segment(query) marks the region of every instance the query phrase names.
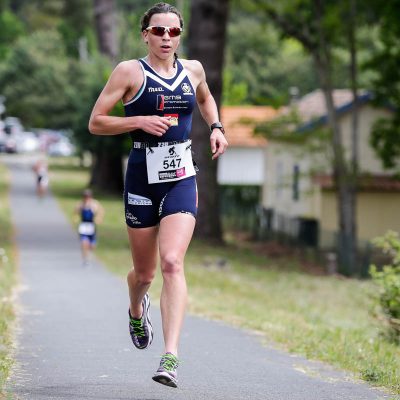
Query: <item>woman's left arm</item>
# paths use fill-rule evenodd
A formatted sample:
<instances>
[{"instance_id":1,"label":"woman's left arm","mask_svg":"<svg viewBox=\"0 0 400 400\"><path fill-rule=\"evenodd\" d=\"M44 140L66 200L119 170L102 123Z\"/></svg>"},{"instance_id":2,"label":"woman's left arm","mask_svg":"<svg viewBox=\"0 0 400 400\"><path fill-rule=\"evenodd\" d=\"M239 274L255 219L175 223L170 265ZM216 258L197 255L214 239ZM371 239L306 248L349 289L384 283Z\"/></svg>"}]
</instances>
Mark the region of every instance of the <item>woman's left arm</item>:
<instances>
[{"instance_id":1,"label":"woman's left arm","mask_svg":"<svg viewBox=\"0 0 400 400\"><path fill-rule=\"evenodd\" d=\"M204 70L201 64L196 61L192 61L192 72L195 76L198 83L196 90L196 99L202 116L210 128L213 123L219 122L218 109L215 100L210 91L207 84ZM225 152L226 148L229 146L222 130L216 127L211 133L210 138L211 150L213 155L211 159L215 159Z\"/></svg>"}]
</instances>

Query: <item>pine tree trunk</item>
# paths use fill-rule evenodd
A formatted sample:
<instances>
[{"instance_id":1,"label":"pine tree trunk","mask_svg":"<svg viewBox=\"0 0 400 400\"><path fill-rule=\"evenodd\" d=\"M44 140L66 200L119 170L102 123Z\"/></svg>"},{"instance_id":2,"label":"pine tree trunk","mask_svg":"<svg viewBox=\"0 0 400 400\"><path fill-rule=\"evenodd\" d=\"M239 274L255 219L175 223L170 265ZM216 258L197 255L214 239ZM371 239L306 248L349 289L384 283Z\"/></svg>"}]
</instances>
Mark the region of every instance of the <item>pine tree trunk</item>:
<instances>
[{"instance_id":1,"label":"pine tree trunk","mask_svg":"<svg viewBox=\"0 0 400 400\"><path fill-rule=\"evenodd\" d=\"M189 30L189 39L188 54L189 58L199 60L205 69L207 80L210 90L219 106L221 101L222 87L222 74L229 0L197 0L191 2L191 20ZM192 136L195 153L194 157L200 168L197 178L199 194L199 208L195 235L200 238L215 241L222 241L222 235L219 199L219 190L217 180L217 161L212 161L209 140L210 132L197 109L193 116Z\"/></svg>"}]
</instances>

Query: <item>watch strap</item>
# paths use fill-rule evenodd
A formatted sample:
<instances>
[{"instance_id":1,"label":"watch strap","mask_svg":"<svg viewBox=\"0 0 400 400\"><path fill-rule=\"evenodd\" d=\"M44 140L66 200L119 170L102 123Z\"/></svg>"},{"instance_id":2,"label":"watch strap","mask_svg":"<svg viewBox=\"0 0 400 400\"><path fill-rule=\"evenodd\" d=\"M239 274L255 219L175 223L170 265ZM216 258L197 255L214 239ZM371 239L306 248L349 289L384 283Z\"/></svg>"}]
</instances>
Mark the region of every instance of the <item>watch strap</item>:
<instances>
[{"instance_id":1,"label":"watch strap","mask_svg":"<svg viewBox=\"0 0 400 400\"><path fill-rule=\"evenodd\" d=\"M221 122L216 122L212 124L211 124L210 128L211 134L214 129L220 129L224 135L225 133L223 126Z\"/></svg>"}]
</instances>

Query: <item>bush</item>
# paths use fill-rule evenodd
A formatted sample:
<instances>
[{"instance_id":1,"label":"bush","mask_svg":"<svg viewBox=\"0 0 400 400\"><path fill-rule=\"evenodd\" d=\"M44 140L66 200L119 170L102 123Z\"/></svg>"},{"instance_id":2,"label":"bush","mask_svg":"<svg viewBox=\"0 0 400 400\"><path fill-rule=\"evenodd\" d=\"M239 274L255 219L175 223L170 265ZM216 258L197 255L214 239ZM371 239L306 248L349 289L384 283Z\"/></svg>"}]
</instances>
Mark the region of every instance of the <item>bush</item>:
<instances>
[{"instance_id":1,"label":"bush","mask_svg":"<svg viewBox=\"0 0 400 400\"><path fill-rule=\"evenodd\" d=\"M388 231L385 236L374 239L373 244L384 251L383 252L391 258L391 264L383 266L381 271L374 265L371 266L370 271L373 281L379 286L378 300L383 316L383 321L389 326L390 334L394 337L396 341L400 343L400 242L399 233L392 231Z\"/></svg>"}]
</instances>

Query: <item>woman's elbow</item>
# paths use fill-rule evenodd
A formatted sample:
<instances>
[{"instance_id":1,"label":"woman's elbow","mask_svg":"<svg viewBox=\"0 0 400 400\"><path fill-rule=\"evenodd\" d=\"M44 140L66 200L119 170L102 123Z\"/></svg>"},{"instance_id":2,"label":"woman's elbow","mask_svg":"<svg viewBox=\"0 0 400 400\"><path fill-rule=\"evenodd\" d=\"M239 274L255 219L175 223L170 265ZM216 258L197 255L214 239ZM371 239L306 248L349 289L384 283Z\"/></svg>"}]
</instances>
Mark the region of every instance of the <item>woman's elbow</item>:
<instances>
[{"instance_id":1,"label":"woman's elbow","mask_svg":"<svg viewBox=\"0 0 400 400\"><path fill-rule=\"evenodd\" d=\"M99 133L98 127L93 119L94 118L90 118L88 125L88 129L91 134L95 135Z\"/></svg>"}]
</instances>

